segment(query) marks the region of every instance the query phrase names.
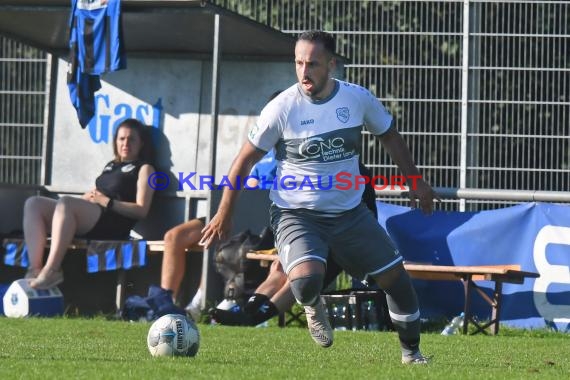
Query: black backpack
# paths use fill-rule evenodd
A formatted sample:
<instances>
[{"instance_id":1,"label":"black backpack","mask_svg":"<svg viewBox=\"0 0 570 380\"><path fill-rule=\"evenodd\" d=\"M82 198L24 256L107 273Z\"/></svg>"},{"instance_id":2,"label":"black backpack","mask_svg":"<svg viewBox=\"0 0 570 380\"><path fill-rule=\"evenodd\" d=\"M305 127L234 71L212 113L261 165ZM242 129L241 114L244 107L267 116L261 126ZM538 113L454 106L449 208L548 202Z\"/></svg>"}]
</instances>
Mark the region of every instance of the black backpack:
<instances>
[{"instance_id":1,"label":"black backpack","mask_svg":"<svg viewBox=\"0 0 570 380\"><path fill-rule=\"evenodd\" d=\"M265 280L268 272L268 268L261 267L257 261L249 260L246 257L247 252L254 250L260 250L269 249L274 247L274 240L272 230L266 227L259 236L248 230L241 232L219 246L216 251L215 258L216 271L224 278L225 284L224 292L226 298L231 298L239 300L250 296L258 285Z\"/></svg>"}]
</instances>

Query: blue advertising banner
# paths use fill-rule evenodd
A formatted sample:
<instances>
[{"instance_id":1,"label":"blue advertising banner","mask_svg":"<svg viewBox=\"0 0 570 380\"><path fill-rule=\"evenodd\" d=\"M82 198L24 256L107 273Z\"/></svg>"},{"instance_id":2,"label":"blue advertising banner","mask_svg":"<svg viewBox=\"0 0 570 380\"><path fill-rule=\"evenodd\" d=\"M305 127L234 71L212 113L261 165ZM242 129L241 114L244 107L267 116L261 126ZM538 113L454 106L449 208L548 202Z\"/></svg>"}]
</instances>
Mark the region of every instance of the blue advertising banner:
<instances>
[{"instance_id":1,"label":"blue advertising banner","mask_svg":"<svg viewBox=\"0 0 570 380\"><path fill-rule=\"evenodd\" d=\"M537 272L541 277L534 279L526 279L523 284L504 284L501 322L514 327L530 328L549 327L562 331L570 332L570 206L542 203L526 203L496 210L473 212L454 212L436 211L430 216L423 215L419 210L378 202L379 222L388 232L407 261L433 265L497 265L518 264L523 271ZM413 280L419 298L422 318L450 317L461 313L464 299L463 288L459 281L435 281ZM482 301L474 303L474 312L482 320L490 318L490 308ZM492 283L479 283L491 293Z\"/></svg>"}]
</instances>

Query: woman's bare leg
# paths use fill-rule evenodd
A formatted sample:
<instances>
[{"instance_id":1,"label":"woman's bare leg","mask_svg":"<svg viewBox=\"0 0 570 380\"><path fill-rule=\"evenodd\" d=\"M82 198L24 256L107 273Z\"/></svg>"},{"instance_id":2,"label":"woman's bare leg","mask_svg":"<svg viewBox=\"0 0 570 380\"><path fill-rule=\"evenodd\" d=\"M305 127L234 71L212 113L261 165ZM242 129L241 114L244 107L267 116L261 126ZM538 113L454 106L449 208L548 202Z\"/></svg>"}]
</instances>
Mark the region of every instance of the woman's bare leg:
<instances>
[{"instance_id":1,"label":"woman's bare leg","mask_svg":"<svg viewBox=\"0 0 570 380\"><path fill-rule=\"evenodd\" d=\"M43 261L44 253L48 231L51 229L53 215L57 204L57 200L39 196L35 196L27 199L24 206L23 228L25 241L28 250L29 266L28 272L32 278L38 275L43 265Z\"/></svg>"},{"instance_id":2,"label":"woman's bare leg","mask_svg":"<svg viewBox=\"0 0 570 380\"><path fill-rule=\"evenodd\" d=\"M75 235L81 235L86 233L94 227L102 212L101 207L84 199L65 196L58 200L53 215L51 236L52 240L49 255L46 264L35 281L30 282L32 287L43 288L48 286L50 277L55 273L60 271L62 262L68 247Z\"/></svg>"}]
</instances>

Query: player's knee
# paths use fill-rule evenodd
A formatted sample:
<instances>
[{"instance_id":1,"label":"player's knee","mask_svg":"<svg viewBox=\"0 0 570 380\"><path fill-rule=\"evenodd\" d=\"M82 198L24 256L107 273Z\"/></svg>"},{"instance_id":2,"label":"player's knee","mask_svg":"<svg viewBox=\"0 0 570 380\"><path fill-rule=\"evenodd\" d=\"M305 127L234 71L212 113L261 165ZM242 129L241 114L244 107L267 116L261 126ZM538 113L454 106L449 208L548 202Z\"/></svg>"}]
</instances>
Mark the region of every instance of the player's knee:
<instances>
[{"instance_id":1,"label":"player's knee","mask_svg":"<svg viewBox=\"0 0 570 380\"><path fill-rule=\"evenodd\" d=\"M298 303L308 306L313 305L317 302L318 297L320 296L320 292L324 278L324 274L313 274L301 277L290 280L290 286L293 294Z\"/></svg>"}]
</instances>

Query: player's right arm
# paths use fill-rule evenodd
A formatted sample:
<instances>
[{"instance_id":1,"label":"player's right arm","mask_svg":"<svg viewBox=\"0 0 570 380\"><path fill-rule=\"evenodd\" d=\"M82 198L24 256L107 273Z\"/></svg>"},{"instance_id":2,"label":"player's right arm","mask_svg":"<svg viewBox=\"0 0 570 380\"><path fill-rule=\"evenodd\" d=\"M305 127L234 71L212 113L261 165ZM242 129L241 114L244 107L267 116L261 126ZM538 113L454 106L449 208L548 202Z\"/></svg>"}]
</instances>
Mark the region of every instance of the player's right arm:
<instances>
[{"instance_id":1,"label":"player's right arm","mask_svg":"<svg viewBox=\"0 0 570 380\"><path fill-rule=\"evenodd\" d=\"M232 164L228 175L228 179L232 184L231 188L225 186L220 204L216 213L202 231L202 237L200 244L208 248L218 240L224 240L228 235L231 230L231 222L234 206L240 190L243 185L237 187L238 179L245 178L250 172L253 166L270 150L276 145L280 135L279 125L280 125L279 119L284 109L276 102L270 102L262 111L256 123L249 132L248 136L248 140L242 147Z\"/></svg>"},{"instance_id":2,"label":"player's right arm","mask_svg":"<svg viewBox=\"0 0 570 380\"><path fill-rule=\"evenodd\" d=\"M202 237L200 244L208 248L217 241L225 240L231 230L231 222L234 206L241 188L243 184L239 182L241 178L245 178L250 172L253 165L265 155L265 152L255 147L252 143L248 141L242 147L232 164L227 177L232 186L228 186L224 187L222 198L219 205L216 213L202 231Z\"/></svg>"}]
</instances>

